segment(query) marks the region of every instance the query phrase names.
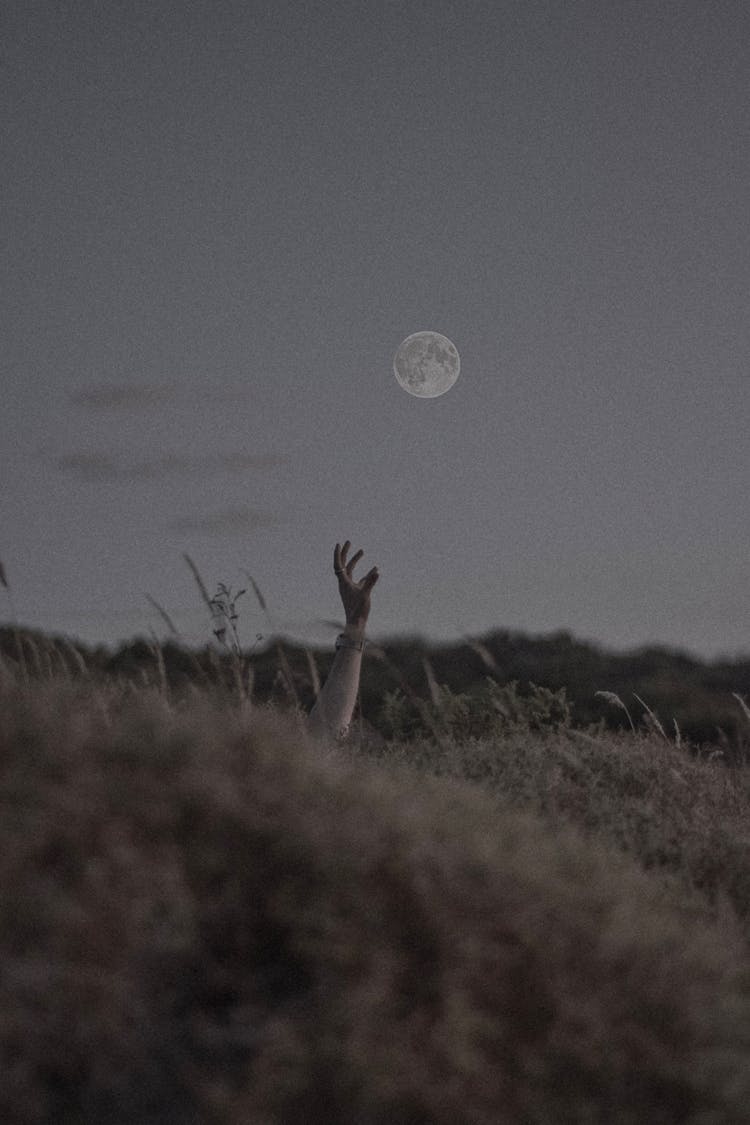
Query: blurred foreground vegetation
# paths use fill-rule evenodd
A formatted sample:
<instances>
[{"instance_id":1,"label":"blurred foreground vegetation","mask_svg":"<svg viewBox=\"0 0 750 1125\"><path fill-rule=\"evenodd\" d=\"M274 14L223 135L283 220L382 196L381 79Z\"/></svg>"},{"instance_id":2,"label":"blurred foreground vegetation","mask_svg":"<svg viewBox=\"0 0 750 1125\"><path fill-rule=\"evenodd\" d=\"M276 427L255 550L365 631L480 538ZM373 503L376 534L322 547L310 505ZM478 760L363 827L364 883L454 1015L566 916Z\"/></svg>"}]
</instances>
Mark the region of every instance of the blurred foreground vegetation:
<instances>
[{"instance_id":1,"label":"blurred foreground vegetation","mask_svg":"<svg viewBox=\"0 0 750 1125\"><path fill-rule=\"evenodd\" d=\"M11 1123L299 1125L515 1125L520 1122L695 1123L750 1122L750 723L742 708L742 665L713 699L711 717L725 715L720 737L693 740L654 691L591 667L592 689L619 692L630 710L634 688L651 710L633 707L634 732L622 708L602 698L580 701L559 666L517 665L505 680L501 646L476 641L458 682L459 661L405 642L365 661L364 719L340 745L309 737L303 717L331 657L275 645L250 657L143 643L109 655L10 631L3 636L0 687L0 1121Z\"/></svg>"}]
</instances>

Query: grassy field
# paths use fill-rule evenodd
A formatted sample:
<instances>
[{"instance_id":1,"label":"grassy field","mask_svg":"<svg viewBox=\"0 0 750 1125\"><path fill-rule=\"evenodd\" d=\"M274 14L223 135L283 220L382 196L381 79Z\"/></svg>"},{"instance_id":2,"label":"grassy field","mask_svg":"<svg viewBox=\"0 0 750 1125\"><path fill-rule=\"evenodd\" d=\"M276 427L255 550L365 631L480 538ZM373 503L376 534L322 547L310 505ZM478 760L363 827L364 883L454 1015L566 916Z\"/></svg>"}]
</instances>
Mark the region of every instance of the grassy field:
<instances>
[{"instance_id":1,"label":"grassy field","mask_svg":"<svg viewBox=\"0 0 750 1125\"><path fill-rule=\"evenodd\" d=\"M0 1121L11 1123L314 1123L382 1125L596 1122L750 1122L750 768L645 729L628 734L574 726L564 707L519 705L492 736L470 735L455 707L429 738L386 739L358 731L341 747L308 737L302 716L197 683L176 697L156 681L140 686L50 667L42 677L18 677L7 665L0 692Z\"/></svg>"}]
</instances>

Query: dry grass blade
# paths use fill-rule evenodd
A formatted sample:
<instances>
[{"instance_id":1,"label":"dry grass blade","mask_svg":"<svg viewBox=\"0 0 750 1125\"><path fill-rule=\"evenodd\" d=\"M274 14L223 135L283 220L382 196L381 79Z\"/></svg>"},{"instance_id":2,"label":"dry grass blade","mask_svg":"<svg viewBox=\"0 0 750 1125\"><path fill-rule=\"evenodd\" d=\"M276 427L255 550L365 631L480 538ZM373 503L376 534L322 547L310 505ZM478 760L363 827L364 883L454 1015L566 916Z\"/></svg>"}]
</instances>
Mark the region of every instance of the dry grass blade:
<instances>
[{"instance_id":1,"label":"dry grass blade","mask_svg":"<svg viewBox=\"0 0 750 1125\"><path fill-rule=\"evenodd\" d=\"M635 727L629 711L622 699L616 693L607 691L600 690L593 693L597 696L602 698L607 702L623 710L627 716L632 731L635 733Z\"/></svg>"},{"instance_id":2,"label":"dry grass blade","mask_svg":"<svg viewBox=\"0 0 750 1125\"><path fill-rule=\"evenodd\" d=\"M495 674L499 674L499 669L497 664L489 649L482 643L469 637L465 637L465 642L480 658L485 667Z\"/></svg>"},{"instance_id":3,"label":"dry grass blade","mask_svg":"<svg viewBox=\"0 0 750 1125\"><path fill-rule=\"evenodd\" d=\"M38 679L42 678L43 673L40 649L39 645L35 642L34 638L27 633L21 634L22 642L22 646L30 656L35 675Z\"/></svg>"},{"instance_id":4,"label":"dry grass blade","mask_svg":"<svg viewBox=\"0 0 750 1125\"><path fill-rule=\"evenodd\" d=\"M206 587L196 565L192 559L187 553L183 553L183 557L190 569L197 584L202 598L213 617L212 601L209 595Z\"/></svg>"},{"instance_id":5,"label":"dry grass blade","mask_svg":"<svg viewBox=\"0 0 750 1125\"><path fill-rule=\"evenodd\" d=\"M154 608L165 623L170 633L179 639L180 634L169 614L153 597L146 593L145 596L150 605Z\"/></svg>"},{"instance_id":6,"label":"dry grass blade","mask_svg":"<svg viewBox=\"0 0 750 1125\"><path fill-rule=\"evenodd\" d=\"M607 702L620 708L626 711L628 710L622 699L616 693L602 690L597 690L594 695L602 698Z\"/></svg>"},{"instance_id":7,"label":"dry grass blade","mask_svg":"<svg viewBox=\"0 0 750 1125\"><path fill-rule=\"evenodd\" d=\"M283 679L298 711L301 710L301 706L294 682L292 671L286 655L280 642L276 641L276 648Z\"/></svg>"},{"instance_id":8,"label":"dry grass blade","mask_svg":"<svg viewBox=\"0 0 750 1125\"><path fill-rule=\"evenodd\" d=\"M25 654L20 632L18 628L14 628L14 637L16 652L16 657L22 683L28 682L28 671Z\"/></svg>"},{"instance_id":9,"label":"dry grass blade","mask_svg":"<svg viewBox=\"0 0 750 1125\"><path fill-rule=\"evenodd\" d=\"M738 694L733 692L732 695L737 701L742 711L749 723L750 723L750 708L743 697Z\"/></svg>"},{"instance_id":10,"label":"dry grass blade","mask_svg":"<svg viewBox=\"0 0 750 1125\"><path fill-rule=\"evenodd\" d=\"M634 698L644 707L648 720L648 725L666 741L669 741L662 725L656 714L645 702L642 698L635 693L633 693Z\"/></svg>"},{"instance_id":11,"label":"dry grass blade","mask_svg":"<svg viewBox=\"0 0 750 1125\"><path fill-rule=\"evenodd\" d=\"M53 658L56 654L56 649L54 643L45 638L40 646L40 658L45 674L48 679L52 679L54 675L54 663Z\"/></svg>"},{"instance_id":12,"label":"dry grass blade","mask_svg":"<svg viewBox=\"0 0 750 1125\"><path fill-rule=\"evenodd\" d=\"M13 629L17 660L22 682L26 683L28 679L28 670L24 650L18 625L18 621L11 589L3 564L0 562L0 583L7 592L8 602L10 608L11 620L13 624Z\"/></svg>"},{"instance_id":13,"label":"dry grass blade","mask_svg":"<svg viewBox=\"0 0 750 1125\"><path fill-rule=\"evenodd\" d=\"M316 699L319 695L321 690L321 685L320 678L314 656L310 649L305 648L305 652L310 672L311 682Z\"/></svg>"},{"instance_id":14,"label":"dry grass blade","mask_svg":"<svg viewBox=\"0 0 750 1125\"><path fill-rule=\"evenodd\" d=\"M422 662L425 675L431 700L434 706L439 708L441 701L440 690L431 664L427 657L423 656Z\"/></svg>"},{"instance_id":15,"label":"dry grass blade","mask_svg":"<svg viewBox=\"0 0 750 1125\"><path fill-rule=\"evenodd\" d=\"M83 675L88 674L88 667L83 656L76 646L68 639L64 637L59 641L61 645L73 660L79 672Z\"/></svg>"},{"instance_id":16,"label":"dry grass blade","mask_svg":"<svg viewBox=\"0 0 750 1125\"><path fill-rule=\"evenodd\" d=\"M168 699L169 693L168 681L163 656L161 645L152 629L151 632L152 644L149 646L156 662L159 679L161 693L165 699Z\"/></svg>"},{"instance_id":17,"label":"dry grass blade","mask_svg":"<svg viewBox=\"0 0 750 1125\"><path fill-rule=\"evenodd\" d=\"M252 586L256 599L264 613L268 614L267 604L257 584L252 576L247 571L243 571L245 576Z\"/></svg>"},{"instance_id":18,"label":"dry grass blade","mask_svg":"<svg viewBox=\"0 0 750 1125\"><path fill-rule=\"evenodd\" d=\"M71 682L73 677L62 647L55 643L53 650L53 654L59 670L59 675L67 682Z\"/></svg>"}]
</instances>

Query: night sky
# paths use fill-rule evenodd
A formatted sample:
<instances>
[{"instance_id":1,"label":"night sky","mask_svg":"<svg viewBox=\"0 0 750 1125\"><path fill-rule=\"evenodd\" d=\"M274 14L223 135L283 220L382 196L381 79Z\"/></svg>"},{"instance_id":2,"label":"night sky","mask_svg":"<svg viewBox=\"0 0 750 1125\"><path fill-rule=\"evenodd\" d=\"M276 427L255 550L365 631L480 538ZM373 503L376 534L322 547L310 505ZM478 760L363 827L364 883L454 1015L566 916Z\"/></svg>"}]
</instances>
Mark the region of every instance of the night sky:
<instances>
[{"instance_id":1,"label":"night sky","mask_svg":"<svg viewBox=\"0 0 750 1125\"><path fill-rule=\"evenodd\" d=\"M0 314L0 550L14 604L0 588L0 617L105 644L165 627L145 595L163 604L190 642L210 640L210 622L182 553L191 554L209 587L257 580L279 629L300 640L330 644L335 633L314 621L342 616L332 565L333 544L348 537L366 553L357 573L380 566L369 631L373 638L416 633L436 641L503 627L539 633L562 629L618 649L659 641L706 656L750 651L748 488L750 481L750 10L743 2L555 0L310 1L4 0L0 5ZM393 354L403 337L426 328L449 336L461 354L461 375L451 391L433 400L412 397L393 378ZM249 593L240 603L240 635L248 643L270 626Z\"/></svg>"}]
</instances>

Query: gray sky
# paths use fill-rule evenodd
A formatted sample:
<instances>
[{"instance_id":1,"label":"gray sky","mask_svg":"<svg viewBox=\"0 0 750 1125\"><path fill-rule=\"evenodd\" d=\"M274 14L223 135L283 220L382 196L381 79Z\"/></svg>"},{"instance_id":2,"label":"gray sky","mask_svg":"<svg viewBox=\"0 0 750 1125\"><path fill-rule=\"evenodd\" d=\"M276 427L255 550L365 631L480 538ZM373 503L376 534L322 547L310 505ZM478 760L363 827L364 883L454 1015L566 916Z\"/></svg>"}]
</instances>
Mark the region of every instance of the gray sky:
<instances>
[{"instance_id":1,"label":"gray sky","mask_svg":"<svg viewBox=\"0 0 750 1125\"><path fill-rule=\"evenodd\" d=\"M254 576L277 619L302 640L331 641L331 632L303 623L341 615L331 559L334 542L349 537L381 571L371 619L372 636L418 632L437 640L503 626L541 632L562 628L618 648L657 640L707 655L750 651L748 495L750 440L747 364L750 329L750 15L744 2L555 0L348 0L81 1L4 0L0 5L1 235L0 550L21 622L105 643L162 626L143 594L163 603L190 640L208 640L210 628L182 552L191 553L210 588ZM423 328L449 335L461 353L461 376L450 392L434 400L410 397L393 378L392 357L402 338ZM249 594L239 622L246 641L269 628Z\"/></svg>"}]
</instances>

